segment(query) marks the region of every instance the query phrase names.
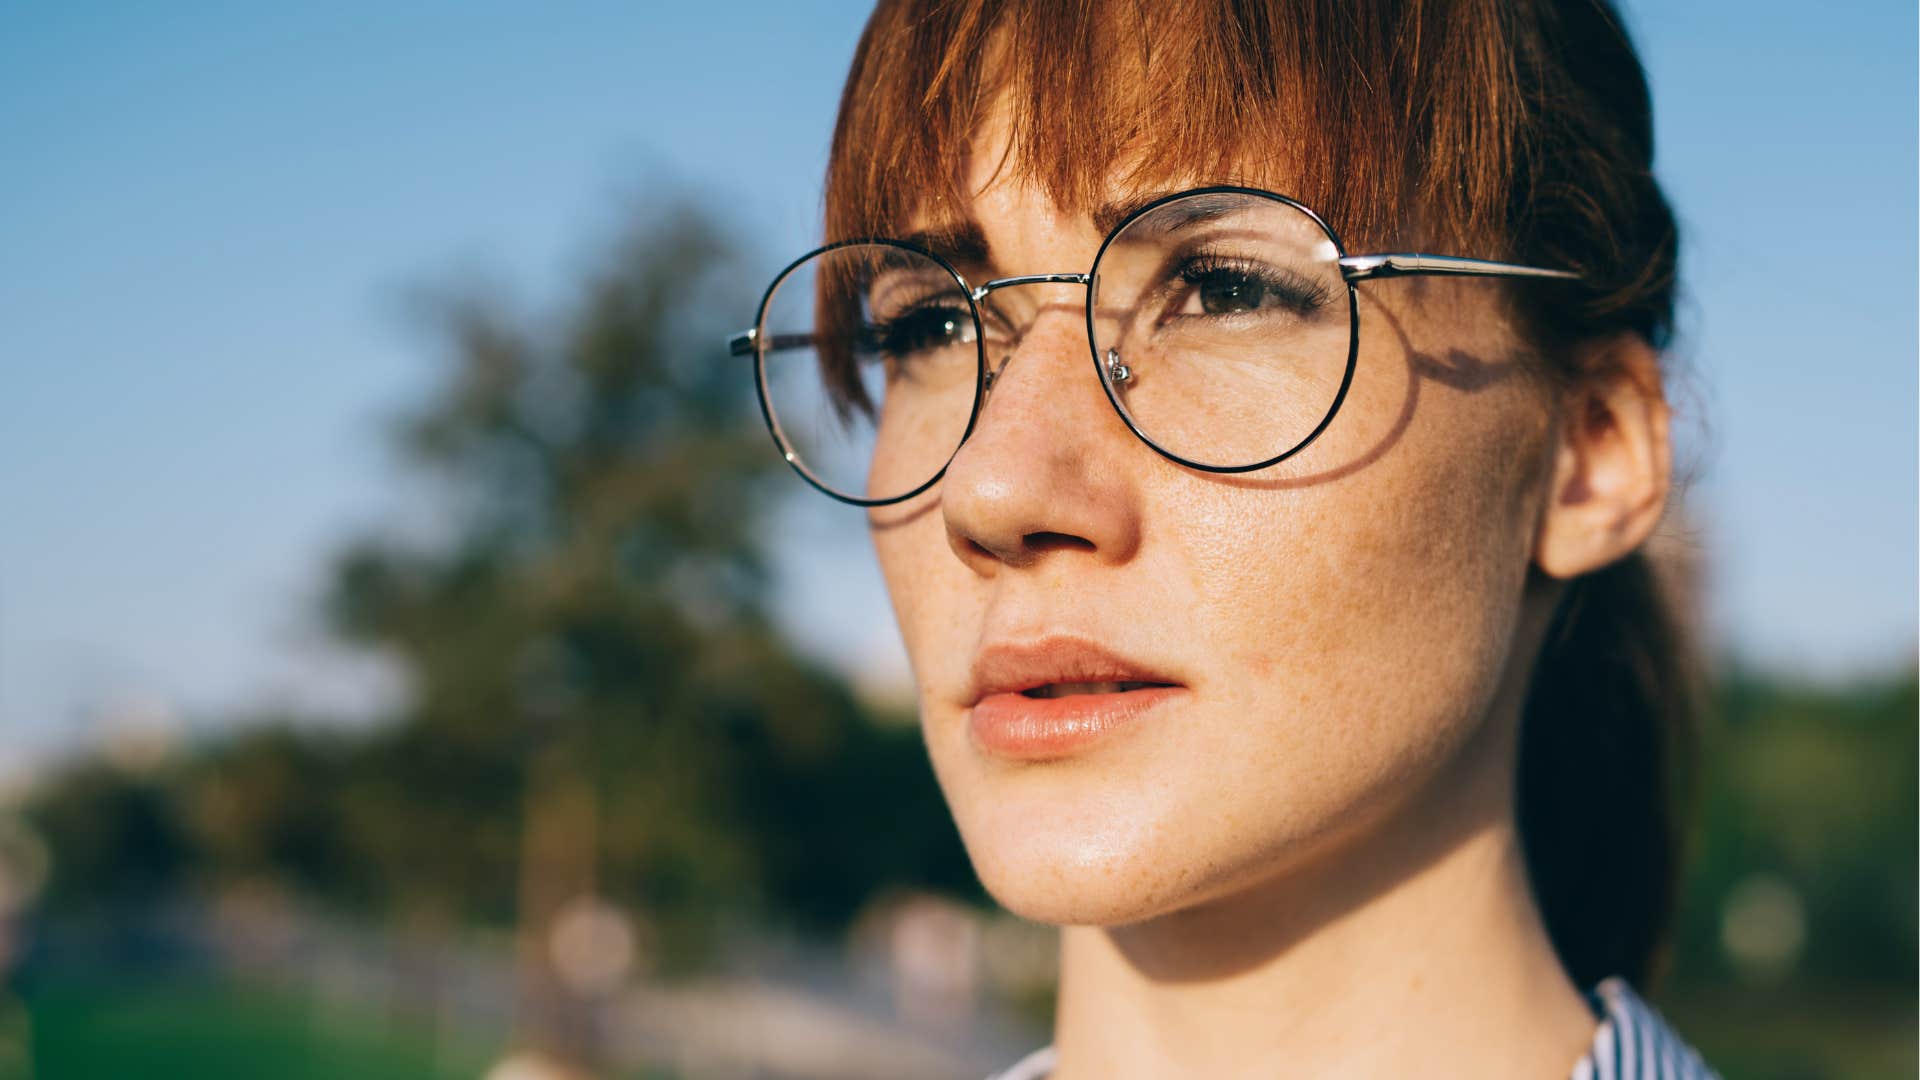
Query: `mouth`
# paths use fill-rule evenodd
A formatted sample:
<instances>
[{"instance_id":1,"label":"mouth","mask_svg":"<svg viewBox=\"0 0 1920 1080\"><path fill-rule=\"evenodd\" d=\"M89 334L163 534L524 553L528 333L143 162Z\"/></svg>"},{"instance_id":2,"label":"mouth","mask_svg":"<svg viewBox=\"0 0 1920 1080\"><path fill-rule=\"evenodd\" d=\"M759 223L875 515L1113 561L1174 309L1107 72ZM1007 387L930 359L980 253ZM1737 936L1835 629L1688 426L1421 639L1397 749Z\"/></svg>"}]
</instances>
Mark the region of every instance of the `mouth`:
<instances>
[{"instance_id":1,"label":"mouth","mask_svg":"<svg viewBox=\"0 0 1920 1080\"><path fill-rule=\"evenodd\" d=\"M1112 737L1144 715L1189 693L1188 688L1176 677L1084 638L1052 637L1028 643L998 643L982 648L973 665L968 727L976 747L992 756L1024 760L1042 760L1070 756Z\"/></svg>"},{"instance_id":2,"label":"mouth","mask_svg":"<svg viewBox=\"0 0 1920 1080\"><path fill-rule=\"evenodd\" d=\"M1137 680L1125 681L1050 683L1020 691L1020 695L1032 699L1050 699L1081 695L1095 695L1116 694L1169 686L1174 684Z\"/></svg>"}]
</instances>

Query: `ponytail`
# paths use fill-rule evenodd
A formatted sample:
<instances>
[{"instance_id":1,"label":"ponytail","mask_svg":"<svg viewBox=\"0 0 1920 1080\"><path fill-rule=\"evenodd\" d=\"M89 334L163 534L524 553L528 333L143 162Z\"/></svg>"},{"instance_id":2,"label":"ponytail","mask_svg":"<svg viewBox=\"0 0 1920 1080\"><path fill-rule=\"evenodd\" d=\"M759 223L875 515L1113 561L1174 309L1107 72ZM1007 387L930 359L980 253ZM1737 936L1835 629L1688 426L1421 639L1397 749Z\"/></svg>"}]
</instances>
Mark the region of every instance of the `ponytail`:
<instances>
[{"instance_id":1,"label":"ponytail","mask_svg":"<svg viewBox=\"0 0 1920 1080\"><path fill-rule=\"evenodd\" d=\"M1671 600L1672 583L1643 551L1569 583L1537 663L1520 727L1516 817L1529 876L1551 939L1572 981L1584 987L1617 973L1643 989L1660 971L1669 921L1674 911L1696 747L1699 683L1685 628Z\"/></svg>"}]
</instances>

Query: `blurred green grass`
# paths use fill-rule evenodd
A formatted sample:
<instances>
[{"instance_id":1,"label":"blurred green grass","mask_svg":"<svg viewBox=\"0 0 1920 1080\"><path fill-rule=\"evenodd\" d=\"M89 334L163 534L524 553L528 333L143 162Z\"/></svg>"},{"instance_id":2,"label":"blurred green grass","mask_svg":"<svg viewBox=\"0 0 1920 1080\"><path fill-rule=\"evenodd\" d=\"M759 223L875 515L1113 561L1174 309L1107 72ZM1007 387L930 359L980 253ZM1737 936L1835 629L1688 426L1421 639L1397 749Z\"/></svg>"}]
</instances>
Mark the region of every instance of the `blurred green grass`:
<instances>
[{"instance_id":1,"label":"blurred green grass","mask_svg":"<svg viewBox=\"0 0 1920 1080\"><path fill-rule=\"evenodd\" d=\"M477 1077L485 1073L492 1048L466 1040L438 1038L423 1026L391 1021L370 1010L345 1010L285 992L209 982L113 982L74 981L36 986L23 996L31 1031L33 1074L39 1080L122 1080L127 1077L253 1080L270 1076L284 1080L430 1080Z\"/></svg>"},{"instance_id":2,"label":"blurred green grass","mask_svg":"<svg viewBox=\"0 0 1920 1080\"><path fill-rule=\"evenodd\" d=\"M1801 986L1773 992L1725 988L1659 997L1658 1005L1670 1021L1727 1080L1912 1080L1920 1066L1920 1055L1916 1051L1916 999L1913 994L1887 988Z\"/></svg>"}]
</instances>

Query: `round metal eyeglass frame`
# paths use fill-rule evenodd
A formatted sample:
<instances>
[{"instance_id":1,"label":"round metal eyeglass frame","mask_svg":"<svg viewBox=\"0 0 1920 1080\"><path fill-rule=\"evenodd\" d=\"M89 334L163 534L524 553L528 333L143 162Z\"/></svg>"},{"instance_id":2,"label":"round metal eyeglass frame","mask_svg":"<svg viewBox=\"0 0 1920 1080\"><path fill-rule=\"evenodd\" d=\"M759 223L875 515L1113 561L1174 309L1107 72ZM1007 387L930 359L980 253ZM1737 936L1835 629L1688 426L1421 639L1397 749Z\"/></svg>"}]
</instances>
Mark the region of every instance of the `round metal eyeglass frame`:
<instances>
[{"instance_id":1,"label":"round metal eyeglass frame","mask_svg":"<svg viewBox=\"0 0 1920 1080\"><path fill-rule=\"evenodd\" d=\"M754 327L728 337L729 354L754 357L754 380L764 421L784 460L813 487L843 503L866 507L890 505L915 497L935 485L974 430L994 379L986 358L986 334L978 305L992 292L1006 287L1050 283L1079 284L1087 289L1086 316L1088 346L1097 377L1112 407L1134 435L1160 455L1185 467L1215 474L1245 473L1271 467L1304 450L1328 428L1343 403L1357 367L1360 317L1355 286L1364 281L1407 276L1439 276L1579 280L1579 272L1420 252L1349 255L1336 231L1315 210L1288 196L1252 187L1214 184L1161 196L1132 210L1108 231L1088 272L1032 274L991 279L975 288L945 257L916 244L888 238L855 238L818 247L788 264L775 277L761 298ZM1251 464L1221 466L1195 461L1162 446L1140 428L1116 395L1115 382L1125 379L1124 368L1102 362L1095 340L1093 283L1106 250L1133 222L1162 206L1182 199L1221 194L1243 195L1273 200L1303 213L1323 231L1336 251L1336 262L1348 291L1350 326L1347 360L1342 382L1324 417L1306 437L1277 455ZM772 408L764 358L769 350L812 345L811 335L769 335L764 331L769 306L778 288L793 271L826 252L857 245L897 247L931 260L953 277L966 296L975 331L976 379L971 416L951 455L928 480L904 494L868 499L840 492L813 474L786 439Z\"/></svg>"}]
</instances>

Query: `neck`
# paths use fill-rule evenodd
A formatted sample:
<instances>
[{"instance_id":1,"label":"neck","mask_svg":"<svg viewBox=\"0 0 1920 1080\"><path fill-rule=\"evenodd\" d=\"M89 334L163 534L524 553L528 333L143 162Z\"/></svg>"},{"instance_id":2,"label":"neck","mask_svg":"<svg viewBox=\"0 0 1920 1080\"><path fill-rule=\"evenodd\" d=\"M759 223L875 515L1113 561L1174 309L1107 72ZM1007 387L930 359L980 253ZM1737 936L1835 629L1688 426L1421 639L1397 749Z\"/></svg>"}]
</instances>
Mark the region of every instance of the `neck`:
<instances>
[{"instance_id":1,"label":"neck","mask_svg":"<svg viewBox=\"0 0 1920 1080\"><path fill-rule=\"evenodd\" d=\"M1441 776L1423 787L1444 799L1410 799L1374 828L1265 881L1224 897L1123 927L1067 927L1063 932L1055 1080L1183 1075L1552 1077L1568 1075L1592 1039L1596 1021L1558 963L1529 889L1511 809L1510 771L1486 768L1480 777Z\"/></svg>"}]
</instances>

